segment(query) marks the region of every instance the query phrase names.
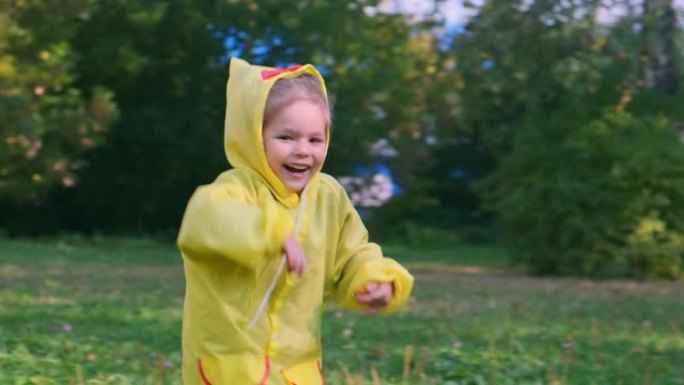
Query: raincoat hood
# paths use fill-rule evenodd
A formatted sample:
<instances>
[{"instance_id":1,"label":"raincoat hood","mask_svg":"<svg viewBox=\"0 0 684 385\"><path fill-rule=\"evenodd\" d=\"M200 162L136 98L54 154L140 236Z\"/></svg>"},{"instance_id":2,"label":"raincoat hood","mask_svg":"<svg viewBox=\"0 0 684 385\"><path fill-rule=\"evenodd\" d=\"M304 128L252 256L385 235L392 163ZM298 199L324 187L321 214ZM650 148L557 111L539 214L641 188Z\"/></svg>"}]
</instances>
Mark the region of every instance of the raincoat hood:
<instances>
[{"instance_id":1,"label":"raincoat hood","mask_svg":"<svg viewBox=\"0 0 684 385\"><path fill-rule=\"evenodd\" d=\"M290 208L299 202L299 197L297 193L290 190L283 184L269 166L267 160L263 144L262 134L264 113L266 102L270 89L278 79L296 77L303 74L309 74L317 78L323 94L327 96L324 80L312 64L296 65L285 68L277 68L252 65L239 58L233 58L230 63L229 76L226 89L226 105L224 143L225 152L228 160L232 167L237 169L244 168L254 171L262 177L277 200ZM330 138L329 130L326 134L326 151ZM318 173L313 179L318 177Z\"/></svg>"}]
</instances>

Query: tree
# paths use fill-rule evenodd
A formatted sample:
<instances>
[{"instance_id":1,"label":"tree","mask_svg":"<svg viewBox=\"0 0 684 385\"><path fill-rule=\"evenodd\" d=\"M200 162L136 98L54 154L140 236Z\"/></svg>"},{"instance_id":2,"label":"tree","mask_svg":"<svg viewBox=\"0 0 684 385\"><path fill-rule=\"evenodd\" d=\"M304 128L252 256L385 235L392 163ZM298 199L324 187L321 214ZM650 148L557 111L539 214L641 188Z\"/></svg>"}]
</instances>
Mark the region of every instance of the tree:
<instances>
[{"instance_id":1,"label":"tree","mask_svg":"<svg viewBox=\"0 0 684 385\"><path fill-rule=\"evenodd\" d=\"M638 118L626 112L607 111L604 116L591 122L575 126L569 116L557 115L555 130L527 129L517 137L514 148L496 172L488 178L483 190L493 208L498 212L514 254L534 272L544 274L577 275L597 277L646 277L679 278L684 274L684 223L681 216L684 212L684 153L679 142L674 140L664 118Z\"/></svg>"},{"instance_id":2,"label":"tree","mask_svg":"<svg viewBox=\"0 0 684 385\"><path fill-rule=\"evenodd\" d=\"M122 118L111 128L107 144L90 156L92 168L83 173L83 184L70 192L53 196L53 204L61 214L63 226L79 231L133 232L174 228L180 221L185 204L196 185L211 181L224 166L226 160L222 155L223 90L226 70L220 60L224 52L223 42L213 36L208 11L184 0L142 2L121 0L97 3L86 22L80 25L72 43L79 54L77 69L80 75L79 82L84 88L102 84L112 90Z\"/></svg>"},{"instance_id":3,"label":"tree","mask_svg":"<svg viewBox=\"0 0 684 385\"><path fill-rule=\"evenodd\" d=\"M77 86L74 71L75 54L70 41L74 31L69 26L88 12L88 2L75 1L66 6L53 1L3 1L0 6L0 130L2 141L0 155L0 200L23 202L39 202L54 188L71 188L79 182L78 172L87 166L83 155L102 144L111 121L116 117L117 111L109 91L101 86L85 90Z\"/></svg>"},{"instance_id":4,"label":"tree","mask_svg":"<svg viewBox=\"0 0 684 385\"><path fill-rule=\"evenodd\" d=\"M487 40L470 37L476 48L484 46L491 54L486 65L481 61L468 67L467 88L476 102L467 116L469 123L495 140L488 141L498 153L496 169L479 184L479 190L487 203L499 216L513 254L537 273L599 276L651 276L678 278L684 271L684 255L682 251L682 224L678 216L684 208L680 190L684 185L683 151L671 128L671 110L647 102L654 92L643 88L639 51L644 42L631 23L617 22L614 27L597 24L591 11L596 3L570 4L566 8L554 2L534 1L527 9L517 4L503 16L497 8L486 8L474 21L471 30ZM494 25L530 34L501 42L491 37ZM494 115L497 106L502 108L504 115Z\"/></svg>"},{"instance_id":5,"label":"tree","mask_svg":"<svg viewBox=\"0 0 684 385\"><path fill-rule=\"evenodd\" d=\"M295 62L315 62L326 77L335 107L333 142L324 170L337 176L352 173L359 167L372 162L367 150L379 139L396 132L400 138L416 126L412 121L420 114L421 92L420 62L407 47L411 31L402 15L374 14L377 1L302 1L296 6L280 1L213 1L197 3L186 0L146 1L115 0L89 3L92 7L77 25L70 43L76 55L77 86L85 91L100 86L111 90L121 116L108 133L106 144L88 156L91 167L80 174L81 183L73 189L55 192L34 214L44 216L48 210L55 223L43 223L46 232L55 224L71 230L116 232L176 230L189 195L197 185L210 182L218 173L228 167L222 147L225 81L229 56L240 56L256 64L285 65ZM6 221L17 229L27 207L15 208L14 219ZM414 152L422 140L413 140L413 146L404 146L401 151ZM414 168L398 168L409 181Z\"/></svg>"}]
</instances>

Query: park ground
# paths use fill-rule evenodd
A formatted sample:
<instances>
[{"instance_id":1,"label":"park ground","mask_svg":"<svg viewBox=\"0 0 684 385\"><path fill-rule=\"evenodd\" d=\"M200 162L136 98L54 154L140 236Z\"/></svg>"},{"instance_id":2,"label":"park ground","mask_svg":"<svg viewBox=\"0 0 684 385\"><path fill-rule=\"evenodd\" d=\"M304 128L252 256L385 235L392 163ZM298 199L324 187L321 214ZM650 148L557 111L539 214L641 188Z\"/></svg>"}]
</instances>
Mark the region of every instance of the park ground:
<instances>
[{"instance_id":1,"label":"park ground","mask_svg":"<svg viewBox=\"0 0 684 385\"><path fill-rule=\"evenodd\" d=\"M389 245L384 250L407 266L416 277L414 294L406 310L389 318L346 312L332 305L327 312L323 330L324 368L329 385L425 384L468 385L519 384L542 385L586 384L627 385L684 385L684 284L668 282L603 281L569 278L533 277L508 264L505 252L495 247L455 245L432 249ZM0 240L0 385L97 384L165 385L180 384L180 334L184 285L182 263L173 243L131 239L65 237L43 240Z\"/></svg>"}]
</instances>

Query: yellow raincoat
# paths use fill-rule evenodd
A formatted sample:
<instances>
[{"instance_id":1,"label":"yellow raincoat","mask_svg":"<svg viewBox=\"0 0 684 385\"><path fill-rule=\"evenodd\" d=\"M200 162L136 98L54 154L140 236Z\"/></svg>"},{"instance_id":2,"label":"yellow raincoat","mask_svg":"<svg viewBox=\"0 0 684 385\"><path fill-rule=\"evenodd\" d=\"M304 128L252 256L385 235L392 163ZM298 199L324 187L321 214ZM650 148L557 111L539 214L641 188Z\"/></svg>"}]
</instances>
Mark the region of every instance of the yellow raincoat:
<instances>
[{"instance_id":1,"label":"yellow raincoat","mask_svg":"<svg viewBox=\"0 0 684 385\"><path fill-rule=\"evenodd\" d=\"M266 98L271 87L277 79L308 73L318 78L325 93L324 80L313 66L307 65L278 69L251 65L239 58L230 62L225 125L225 152L233 169L222 173L213 183L199 187L189 201L177 240L184 262L186 285L182 338L183 350L183 384L188 385L279 385L288 384L305 385L322 384L320 329L326 302L331 298L347 309L365 310L354 298L354 292L363 291L365 284L372 281L394 283L394 298L382 313L393 312L406 304L414 278L396 262L383 256L379 246L369 242L366 230L342 187L334 178L320 172L311 179L301 197L287 189L268 166L262 142L262 121ZM284 264L281 249L285 238L295 231L307 257L307 266L302 276L282 271Z\"/></svg>"}]
</instances>

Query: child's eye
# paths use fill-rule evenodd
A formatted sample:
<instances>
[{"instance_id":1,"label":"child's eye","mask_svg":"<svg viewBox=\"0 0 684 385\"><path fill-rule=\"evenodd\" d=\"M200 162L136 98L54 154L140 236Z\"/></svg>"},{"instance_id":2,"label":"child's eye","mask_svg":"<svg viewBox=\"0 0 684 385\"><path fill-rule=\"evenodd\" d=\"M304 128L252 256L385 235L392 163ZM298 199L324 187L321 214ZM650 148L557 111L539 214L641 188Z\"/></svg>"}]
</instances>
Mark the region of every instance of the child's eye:
<instances>
[{"instance_id":1,"label":"child's eye","mask_svg":"<svg viewBox=\"0 0 684 385\"><path fill-rule=\"evenodd\" d=\"M324 141L320 138L311 138L310 141L312 143L321 143Z\"/></svg>"},{"instance_id":2,"label":"child's eye","mask_svg":"<svg viewBox=\"0 0 684 385\"><path fill-rule=\"evenodd\" d=\"M280 140L292 140L292 137L288 135L283 135L275 137Z\"/></svg>"}]
</instances>

